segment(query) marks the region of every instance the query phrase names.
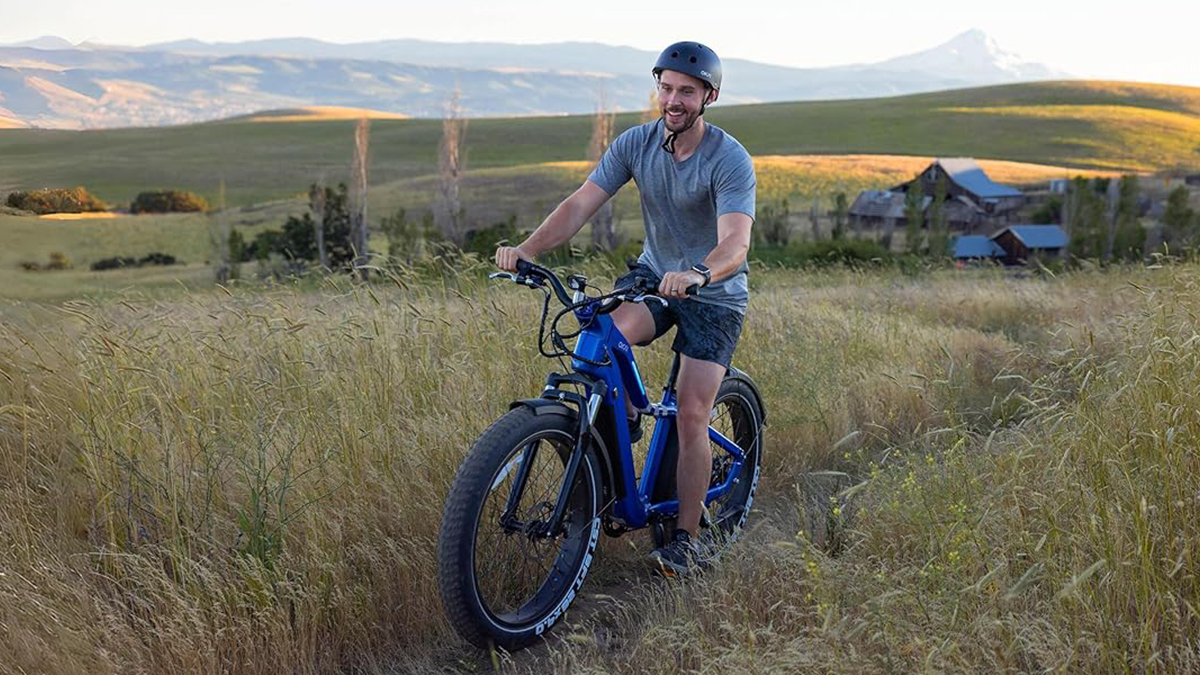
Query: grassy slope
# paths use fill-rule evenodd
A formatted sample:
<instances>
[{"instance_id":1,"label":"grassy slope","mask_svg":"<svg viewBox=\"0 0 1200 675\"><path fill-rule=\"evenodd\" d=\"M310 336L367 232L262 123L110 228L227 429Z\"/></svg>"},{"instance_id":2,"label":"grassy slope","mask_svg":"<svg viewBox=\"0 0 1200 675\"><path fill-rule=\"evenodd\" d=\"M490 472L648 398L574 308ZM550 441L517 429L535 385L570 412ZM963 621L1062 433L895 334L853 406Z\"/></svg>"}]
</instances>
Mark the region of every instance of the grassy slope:
<instances>
[{"instance_id":1,"label":"grassy slope","mask_svg":"<svg viewBox=\"0 0 1200 675\"><path fill-rule=\"evenodd\" d=\"M710 119L736 135L754 155L866 153L875 154L961 155L1083 167L1141 170L1200 164L1200 88L1101 82L1059 82L980 88L883 99L713 107ZM309 182L323 176L327 181L347 180L352 145L353 120L270 124L231 122L164 128L82 131L9 130L0 132L0 192L17 188L85 184L104 199L125 203L141 190L159 186L192 189L212 199L222 178L231 204L245 204L301 193ZM468 166L486 168L578 159L584 155L591 122L587 116L471 120L468 135ZM440 125L436 120L375 120L372 125L372 182L383 183L433 173ZM620 115L618 129L637 123L637 114Z\"/></svg>"},{"instance_id":2,"label":"grassy slope","mask_svg":"<svg viewBox=\"0 0 1200 675\"><path fill-rule=\"evenodd\" d=\"M1197 460L1196 268L1190 266L1022 279L987 272L910 278L885 273L757 274L754 305L736 359L764 390L770 417L763 482L750 530L721 566L698 582L672 585L647 576L645 537L605 542L579 607L557 631L550 649L504 658L504 672L563 673L1189 671L1196 669L1194 600L1199 590L1200 465ZM431 583L442 499L468 443L517 396L537 391L550 364L532 355L538 294L461 279L454 290L324 287L316 292L245 288L165 299L0 309L0 539L14 544L0 548L0 663L27 672L486 672L491 664L453 640ZM849 501L830 502L829 469L866 482ZM650 382L662 381L668 357L666 342L638 354Z\"/></svg>"},{"instance_id":3,"label":"grassy slope","mask_svg":"<svg viewBox=\"0 0 1200 675\"><path fill-rule=\"evenodd\" d=\"M259 230L280 227L289 214L300 214L307 208L303 199L297 198L247 207L233 207L218 213L132 216L105 219L49 220L0 212L0 231L7 245L0 249L0 297L30 300L53 300L95 293L106 293L133 285L146 288L161 284L175 271L190 285L207 277L201 268L210 255L210 229L224 218L251 240ZM831 207L833 194L840 190L852 196L857 190L890 186L916 173L930 161L929 157L873 156L765 156L756 158L760 203L789 199L799 228L814 197L827 209ZM473 170L466 173L461 194L470 219L484 225L516 216L521 227L530 228L584 179L589 169L587 162L562 162ZM402 208L417 219L429 208L436 189L434 177L418 177L377 185L372 190L369 211L373 220ZM173 255L197 267L93 273L85 270L98 259L120 255L139 257L155 251ZM1014 184L1033 183L1064 175L1062 168L984 160L983 167L998 180ZM632 184L618 195L615 214L620 229L631 239L641 239L641 218L637 189ZM18 268L21 261L45 263L52 252L64 252L77 267L75 271L29 273ZM383 252L387 247L377 232L372 246ZM589 233L585 230L578 241L588 242Z\"/></svg>"}]
</instances>

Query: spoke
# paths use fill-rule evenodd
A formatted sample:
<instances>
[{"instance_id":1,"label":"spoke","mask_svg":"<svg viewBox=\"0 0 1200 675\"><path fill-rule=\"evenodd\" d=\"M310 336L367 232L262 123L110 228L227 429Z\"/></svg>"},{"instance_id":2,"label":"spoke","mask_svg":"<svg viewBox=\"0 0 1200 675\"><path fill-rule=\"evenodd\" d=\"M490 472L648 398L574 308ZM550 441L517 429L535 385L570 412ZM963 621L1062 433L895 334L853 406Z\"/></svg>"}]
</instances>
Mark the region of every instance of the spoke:
<instances>
[{"instance_id":1,"label":"spoke","mask_svg":"<svg viewBox=\"0 0 1200 675\"><path fill-rule=\"evenodd\" d=\"M563 542L530 536L522 532L506 532L498 521L510 498L513 520L523 523L545 522L549 518L561 484L566 448L548 439L546 443L532 442L543 447L531 454L529 467L522 467L521 458L526 448L514 450L514 455L507 459L493 482L482 511L476 547L475 564L477 582L486 604L494 613L503 614L517 611L533 599L547 579L556 572ZM518 497L510 494L521 473L526 473L525 488Z\"/></svg>"}]
</instances>

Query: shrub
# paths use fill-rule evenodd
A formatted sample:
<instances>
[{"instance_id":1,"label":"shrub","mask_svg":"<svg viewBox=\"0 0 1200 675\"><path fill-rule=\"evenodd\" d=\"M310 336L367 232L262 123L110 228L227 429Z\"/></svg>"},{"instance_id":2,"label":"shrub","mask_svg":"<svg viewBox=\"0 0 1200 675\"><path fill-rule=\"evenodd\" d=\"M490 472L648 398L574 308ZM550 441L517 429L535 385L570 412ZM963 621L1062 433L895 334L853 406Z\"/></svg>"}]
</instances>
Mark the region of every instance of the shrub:
<instances>
[{"instance_id":1,"label":"shrub","mask_svg":"<svg viewBox=\"0 0 1200 675\"><path fill-rule=\"evenodd\" d=\"M245 262L252 259L267 260L273 253L290 260L303 260L318 261L319 255L315 234L316 225L311 214L318 202L310 199L310 212L304 213L302 217L289 216L281 230L260 231L249 245L240 244L244 241L239 234L236 241L230 234L230 254L232 260ZM354 253L350 242L351 224L348 191L344 184L339 184L338 189L324 188L322 204L324 245L328 264L331 269L338 269L348 265L354 260ZM314 187L314 195L319 188Z\"/></svg>"},{"instance_id":2,"label":"shrub","mask_svg":"<svg viewBox=\"0 0 1200 675\"><path fill-rule=\"evenodd\" d=\"M513 245L520 243L516 215L511 215L507 220L494 223L488 227L472 230L467 233L466 239L462 251L475 253L485 259L490 258L494 253L497 247L502 244Z\"/></svg>"},{"instance_id":3,"label":"shrub","mask_svg":"<svg viewBox=\"0 0 1200 675\"><path fill-rule=\"evenodd\" d=\"M102 259L95 262L90 266L93 271L102 271L130 267L140 267L148 265L169 266L179 262L175 256L159 252L152 252L140 258L136 258L128 256L119 256Z\"/></svg>"},{"instance_id":4,"label":"shrub","mask_svg":"<svg viewBox=\"0 0 1200 675\"><path fill-rule=\"evenodd\" d=\"M51 252L47 263L40 263L33 261L22 261L17 264L25 271L44 271L65 270L73 267L72 263L68 256L61 252Z\"/></svg>"},{"instance_id":5,"label":"shrub","mask_svg":"<svg viewBox=\"0 0 1200 675\"><path fill-rule=\"evenodd\" d=\"M51 270L62 270L71 268L72 264L69 258L62 252L51 252L49 258L51 259L44 269Z\"/></svg>"},{"instance_id":6,"label":"shrub","mask_svg":"<svg viewBox=\"0 0 1200 675\"><path fill-rule=\"evenodd\" d=\"M199 212L209 209L206 200L191 192L171 190L158 190L139 193L130 206L130 211L135 214L148 213Z\"/></svg>"},{"instance_id":7,"label":"shrub","mask_svg":"<svg viewBox=\"0 0 1200 675\"><path fill-rule=\"evenodd\" d=\"M84 187L80 186L72 189L58 188L47 188L30 191L17 191L9 194L6 200L7 206L35 213L41 215L55 213L77 213L103 211L107 209L107 205L92 195Z\"/></svg>"},{"instance_id":8,"label":"shrub","mask_svg":"<svg viewBox=\"0 0 1200 675\"><path fill-rule=\"evenodd\" d=\"M117 256L98 260L91 265L91 270L96 271L103 271L127 267L138 267L138 259L126 256Z\"/></svg>"},{"instance_id":9,"label":"shrub","mask_svg":"<svg viewBox=\"0 0 1200 675\"><path fill-rule=\"evenodd\" d=\"M752 257L768 264L790 267L817 267L835 265L860 265L890 259L889 253L877 242L863 239L842 239L799 242L784 247L760 248L753 252Z\"/></svg>"}]
</instances>

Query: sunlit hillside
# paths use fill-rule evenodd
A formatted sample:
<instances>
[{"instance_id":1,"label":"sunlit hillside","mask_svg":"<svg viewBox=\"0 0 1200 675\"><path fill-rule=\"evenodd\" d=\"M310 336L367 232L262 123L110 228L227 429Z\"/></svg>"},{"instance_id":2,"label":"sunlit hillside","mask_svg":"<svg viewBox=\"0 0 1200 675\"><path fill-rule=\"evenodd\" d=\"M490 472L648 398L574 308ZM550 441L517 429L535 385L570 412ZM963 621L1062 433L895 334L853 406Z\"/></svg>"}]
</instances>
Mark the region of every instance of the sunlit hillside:
<instances>
[{"instance_id":1,"label":"sunlit hillside","mask_svg":"<svg viewBox=\"0 0 1200 675\"><path fill-rule=\"evenodd\" d=\"M709 118L738 137L753 155L864 154L963 156L1085 168L1137 171L1200 166L1200 88L1112 82L1052 82L971 89L880 99L712 107ZM8 130L0 133L0 193L17 188L85 185L101 198L112 203L127 202L141 190L162 186L196 191L212 201L223 179L229 204L243 205L299 194L314 180L348 180L353 143L353 120L331 120L260 124L240 120L179 127L90 131ZM472 119L466 135L467 167L483 169L584 159L592 122L589 115L545 118ZM441 124L437 119L373 120L370 175L372 183L382 184L434 174ZM639 122L640 114L619 115L617 130Z\"/></svg>"}]
</instances>

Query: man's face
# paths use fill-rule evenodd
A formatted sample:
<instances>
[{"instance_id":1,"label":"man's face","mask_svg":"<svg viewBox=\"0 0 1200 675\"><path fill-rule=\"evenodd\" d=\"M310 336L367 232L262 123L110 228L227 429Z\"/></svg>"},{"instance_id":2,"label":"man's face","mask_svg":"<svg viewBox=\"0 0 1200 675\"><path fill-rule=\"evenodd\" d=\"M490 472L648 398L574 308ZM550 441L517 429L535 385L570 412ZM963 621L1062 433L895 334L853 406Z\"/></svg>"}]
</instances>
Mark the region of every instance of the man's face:
<instances>
[{"instance_id":1,"label":"man's face","mask_svg":"<svg viewBox=\"0 0 1200 675\"><path fill-rule=\"evenodd\" d=\"M715 99L715 92L711 95L703 80L672 70L663 70L660 75L658 86L658 100L666 128L670 131L681 132L689 127L699 115L707 95L710 103Z\"/></svg>"}]
</instances>

